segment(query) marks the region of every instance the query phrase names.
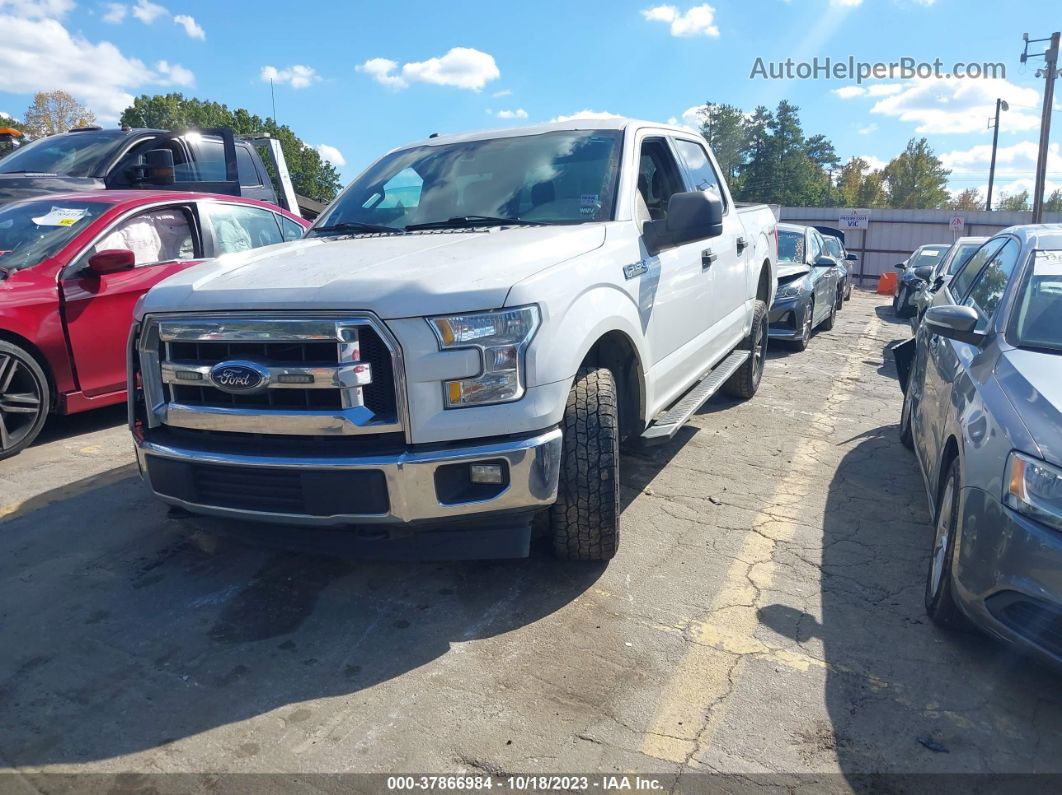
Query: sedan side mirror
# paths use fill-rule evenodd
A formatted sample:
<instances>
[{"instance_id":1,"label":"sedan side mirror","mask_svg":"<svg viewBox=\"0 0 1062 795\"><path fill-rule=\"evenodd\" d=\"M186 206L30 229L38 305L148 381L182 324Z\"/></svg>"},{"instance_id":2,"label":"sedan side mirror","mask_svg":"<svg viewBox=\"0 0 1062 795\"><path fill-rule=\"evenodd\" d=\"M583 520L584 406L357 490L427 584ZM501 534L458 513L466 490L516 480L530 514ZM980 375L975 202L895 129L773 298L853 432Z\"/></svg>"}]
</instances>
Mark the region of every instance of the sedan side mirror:
<instances>
[{"instance_id":1,"label":"sedan side mirror","mask_svg":"<svg viewBox=\"0 0 1062 795\"><path fill-rule=\"evenodd\" d=\"M722 234L722 222L723 210L721 198L701 191L674 193L669 199L666 223L667 236L673 244L678 244L715 237Z\"/></svg>"},{"instance_id":2,"label":"sedan side mirror","mask_svg":"<svg viewBox=\"0 0 1062 795\"><path fill-rule=\"evenodd\" d=\"M834 267L839 263L831 257L827 256L818 256L814 262L814 267L821 268L830 268Z\"/></svg>"},{"instance_id":3,"label":"sedan side mirror","mask_svg":"<svg viewBox=\"0 0 1062 795\"><path fill-rule=\"evenodd\" d=\"M851 262L857 262L858 258L856 254L851 253L847 253L844 260Z\"/></svg>"},{"instance_id":4,"label":"sedan side mirror","mask_svg":"<svg viewBox=\"0 0 1062 795\"><path fill-rule=\"evenodd\" d=\"M900 270L905 270L907 266L903 263L898 263L893 267Z\"/></svg>"},{"instance_id":5,"label":"sedan side mirror","mask_svg":"<svg viewBox=\"0 0 1062 795\"><path fill-rule=\"evenodd\" d=\"M939 274L935 279L930 289L932 292L936 292L945 284L946 280L945 276Z\"/></svg>"},{"instance_id":6,"label":"sedan side mirror","mask_svg":"<svg viewBox=\"0 0 1062 795\"><path fill-rule=\"evenodd\" d=\"M135 255L133 251L126 249L107 249L98 252L90 257L88 261L88 270L97 275L102 275L132 269L135 265Z\"/></svg>"},{"instance_id":7,"label":"sedan side mirror","mask_svg":"<svg viewBox=\"0 0 1062 795\"><path fill-rule=\"evenodd\" d=\"M987 335L975 330L980 318L976 311L971 307L955 305L942 305L928 308L923 319L929 332L948 338L976 345L980 344Z\"/></svg>"}]
</instances>

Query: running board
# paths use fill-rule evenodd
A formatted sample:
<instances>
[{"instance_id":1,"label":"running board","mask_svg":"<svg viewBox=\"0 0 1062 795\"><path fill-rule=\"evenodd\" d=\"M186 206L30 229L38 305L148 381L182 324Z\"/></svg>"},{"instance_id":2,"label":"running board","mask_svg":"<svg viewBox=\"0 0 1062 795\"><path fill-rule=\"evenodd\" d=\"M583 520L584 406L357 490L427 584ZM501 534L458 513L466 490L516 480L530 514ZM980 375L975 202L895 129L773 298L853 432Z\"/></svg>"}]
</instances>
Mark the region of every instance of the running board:
<instances>
[{"instance_id":1,"label":"running board","mask_svg":"<svg viewBox=\"0 0 1062 795\"><path fill-rule=\"evenodd\" d=\"M667 410L658 414L651 425L641 435L642 444L650 445L663 443L671 439L693 414L699 410L746 361L750 355L746 349L732 352Z\"/></svg>"}]
</instances>

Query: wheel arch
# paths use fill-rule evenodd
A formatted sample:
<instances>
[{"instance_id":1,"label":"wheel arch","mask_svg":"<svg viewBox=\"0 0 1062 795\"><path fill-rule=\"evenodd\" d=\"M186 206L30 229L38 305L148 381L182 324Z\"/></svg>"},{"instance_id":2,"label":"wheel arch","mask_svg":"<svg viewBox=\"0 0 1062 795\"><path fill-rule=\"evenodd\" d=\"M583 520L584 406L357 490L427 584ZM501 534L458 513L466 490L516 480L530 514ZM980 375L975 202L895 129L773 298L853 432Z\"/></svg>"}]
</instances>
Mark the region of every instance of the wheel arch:
<instances>
[{"instance_id":1,"label":"wheel arch","mask_svg":"<svg viewBox=\"0 0 1062 795\"><path fill-rule=\"evenodd\" d=\"M39 347L28 339L16 333L0 328L0 340L16 346L26 351L36 362L43 372L48 383L50 402L49 412L54 413L58 405L58 392L55 377L47 358Z\"/></svg>"},{"instance_id":2,"label":"wheel arch","mask_svg":"<svg viewBox=\"0 0 1062 795\"><path fill-rule=\"evenodd\" d=\"M611 371L619 391L621 435L624 439L639 433L644 427L647 400L645 374L637 348L628 334L621 330L613 329L602 334L590 347L581 360L580 367L591 366L604 368Z\"/></svg>"},{"instance_id":3,"label":"wheel arch","mask_svg":"<svg viewBox=\"0 0 1062 795\"><path fill-rule=\"evenodd\" d=\"M945 483L945 477L949 467L953 461L959 461L961 479L962 464L958 439L954 435L950 435L945 443L940 457L935 479L933 492L934 496L933 506L934 522L939 514L941 500Z\"/></svg>"}]
</instances>

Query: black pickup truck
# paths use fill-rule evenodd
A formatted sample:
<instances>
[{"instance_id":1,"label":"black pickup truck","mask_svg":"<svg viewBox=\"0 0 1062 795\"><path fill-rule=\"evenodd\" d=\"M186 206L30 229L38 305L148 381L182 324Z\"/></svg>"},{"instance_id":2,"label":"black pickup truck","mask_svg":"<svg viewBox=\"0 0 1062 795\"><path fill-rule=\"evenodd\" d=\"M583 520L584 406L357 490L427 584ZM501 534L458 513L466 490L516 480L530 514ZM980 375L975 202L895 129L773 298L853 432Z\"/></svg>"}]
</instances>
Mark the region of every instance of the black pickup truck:
<instances>
[{"instance_id":1,"label":"black pickup truck","mask_svg":"<svg viewBox=\"0 0 1062 795\"><path fill-rule=\"evenodd\" d=\"M299 208L280 149L269 138L237 139L228 128L175 132L153 129L105 129L98 127L84 127L30 142L0 159L0 203L52 193L115 189L168 189L242 196L274 203L298 215ZM264 146L274 165L272 174L268 171L256 144Z\"/></svg>"}]
</instances>

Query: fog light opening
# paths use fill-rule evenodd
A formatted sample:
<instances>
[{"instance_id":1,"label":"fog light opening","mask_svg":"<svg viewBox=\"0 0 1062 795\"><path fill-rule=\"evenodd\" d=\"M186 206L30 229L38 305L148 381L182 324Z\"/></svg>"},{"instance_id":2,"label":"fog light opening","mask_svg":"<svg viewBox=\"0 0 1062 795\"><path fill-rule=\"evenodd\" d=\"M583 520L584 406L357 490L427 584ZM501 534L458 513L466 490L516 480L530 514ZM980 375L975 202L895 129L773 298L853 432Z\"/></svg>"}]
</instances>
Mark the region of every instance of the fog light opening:
<instances>
[{"instance_id":1,"label":"fog light opening","mask_svg":"<svg viewBox=\"0 0 1062 795\"><path fill-rule=\"evenodd\" d=\"M477 484L483 484L498 485L504 483L504 474L502 465L498 464L472 464L470 467L470 482Z\"/></svg>"}]
</instances>

